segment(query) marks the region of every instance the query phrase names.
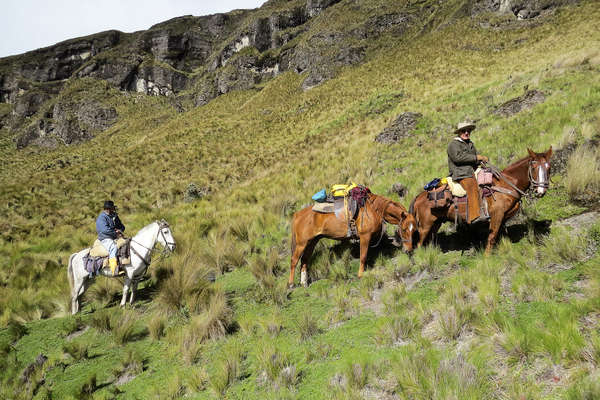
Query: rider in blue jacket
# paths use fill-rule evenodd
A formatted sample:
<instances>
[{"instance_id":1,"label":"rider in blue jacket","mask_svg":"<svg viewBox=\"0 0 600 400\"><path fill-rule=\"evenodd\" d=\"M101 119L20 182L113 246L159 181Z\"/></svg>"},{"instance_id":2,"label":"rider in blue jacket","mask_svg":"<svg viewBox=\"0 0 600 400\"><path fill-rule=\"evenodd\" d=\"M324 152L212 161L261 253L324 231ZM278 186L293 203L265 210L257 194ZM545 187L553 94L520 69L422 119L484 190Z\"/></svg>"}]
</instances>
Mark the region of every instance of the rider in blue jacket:
<instances>
[{"instance_id":1,"label":"rider in blue jacket","mask_svg":"<svg viewBox=\"0 0 600 400\"><path fill-rule=\"evenodd\" d=\"M117 258L116 260L117 250L116 239L124 232L125 228L117 215L115 203L111 200L106 200L104 204L103 210L98 217L96 221L96 228L98 235L98 239L109 253L109 264L112 274L115 275L117 271Z\"/></svg>"}]
</instances>

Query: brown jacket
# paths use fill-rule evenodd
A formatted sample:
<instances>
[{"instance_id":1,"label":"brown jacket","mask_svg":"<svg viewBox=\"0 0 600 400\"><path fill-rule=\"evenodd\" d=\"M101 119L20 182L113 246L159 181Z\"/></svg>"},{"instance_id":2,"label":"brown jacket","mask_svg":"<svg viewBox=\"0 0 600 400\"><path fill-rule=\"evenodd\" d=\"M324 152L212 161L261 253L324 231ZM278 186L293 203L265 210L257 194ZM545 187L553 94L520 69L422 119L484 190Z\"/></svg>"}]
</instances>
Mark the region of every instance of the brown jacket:
<instances>
[{"instance_id":1,"label":"brown jacket","mask_svg":"<svg viewBox=\"0 0 600 400\"><path fill-rule=\"evenodd\" d=\"M475 168L477 167L477 152L472 141L465 142L457 136L449 143L447 151L448 157L448 163L450 175L453 180L458 180L473 176Z\"/></svg>"}]
</instances>

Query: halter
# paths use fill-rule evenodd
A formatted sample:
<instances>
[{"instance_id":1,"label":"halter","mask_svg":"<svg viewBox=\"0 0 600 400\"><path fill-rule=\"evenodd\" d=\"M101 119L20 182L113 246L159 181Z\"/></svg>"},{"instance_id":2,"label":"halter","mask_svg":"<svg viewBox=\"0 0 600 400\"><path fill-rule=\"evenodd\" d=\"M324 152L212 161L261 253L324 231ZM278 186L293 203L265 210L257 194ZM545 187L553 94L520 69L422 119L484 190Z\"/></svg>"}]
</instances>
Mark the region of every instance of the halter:
<instances>
[{"instance_id":1,"label":"halter","mask_svg":"<svg viewBox=\"0 0 600 400\"><path fill-rule=\"evenodd\" d=\"M168 242L162 230L169 227L168 223L164 220L159 221L155 221L159 228L157 235L158 240L158 233L160 233L165 243L165 245L161 253L161 257L164 258L169 252L169 244L174 246L177 244L173 242ZM131 251L139 258L140 258L146 267L148 267L150 263L150 259L146 260L146 258L141 256L137 250L136 251L134 247L130 247ZM131 241L144 248L149 251L148 256L150 256L153 252L158 251L153 248L149 248L140 243L136 241L132 238Z\"/></svg>"}]
</instances>

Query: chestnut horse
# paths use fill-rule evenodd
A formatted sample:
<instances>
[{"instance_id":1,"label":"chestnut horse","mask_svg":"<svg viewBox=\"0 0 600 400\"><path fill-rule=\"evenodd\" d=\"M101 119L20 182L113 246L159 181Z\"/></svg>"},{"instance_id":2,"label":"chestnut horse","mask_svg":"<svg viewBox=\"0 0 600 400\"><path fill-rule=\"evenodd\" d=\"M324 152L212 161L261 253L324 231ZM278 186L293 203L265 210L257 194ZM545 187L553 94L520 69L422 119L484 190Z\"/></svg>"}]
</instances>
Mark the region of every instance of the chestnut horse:
<instances>
[{"instance_id":1,"label":"chestnut horse","mask_svg":"<svg viewBox=\"0 0 600 400\"><path fill-rule=\"evenodd\" d=\"M494 190L494 195L486 198L490 217L489 226L489 231L485 253L489 254L497 239L502 224L517 212L521 204L521 197L531 184L536 190L535 194L539 197L543 196L549 186L550 165L549 161L552 154L552 146L546 153L536 153L528 148L528 156L510 165L503 170L500 178L494 173L493 186L498 187L500 191ZM455 221L455 210L453 206L437 209L431 209L427 199L427 192L423 191L412 202L409 209L411 214L416 217L419 236L418 248L435 235L443 222L450 221Z\"/></svg>"},{"instance_id":2,"label":"chestnut horse","mask_svg":"<svg viewBox=\"0 0 600 400\"><path fill-rule=\"evenodd\" d=\"M356 221L356 228L360 241L360 268L358 274L359 279L363 274L370 242L374 235L379 238L383 235L384 221L397 226L396 237L400 237L404 250L410 252L413 248L413 234L416 234L416 222L413 216L399 203L378 195L369 193L364 205L359 211ZM318 241L323 237L339 240L346 239L348 228L347 220L337 218L335 214L326 214L313 211L312 206L308 206L294 214L292 223L291 258L291 265L289 281L289 288L293 287L295 269L297 262L301 257L301 285L308 286L307 269L310 258Z\"/></svg>"}]
</instances>

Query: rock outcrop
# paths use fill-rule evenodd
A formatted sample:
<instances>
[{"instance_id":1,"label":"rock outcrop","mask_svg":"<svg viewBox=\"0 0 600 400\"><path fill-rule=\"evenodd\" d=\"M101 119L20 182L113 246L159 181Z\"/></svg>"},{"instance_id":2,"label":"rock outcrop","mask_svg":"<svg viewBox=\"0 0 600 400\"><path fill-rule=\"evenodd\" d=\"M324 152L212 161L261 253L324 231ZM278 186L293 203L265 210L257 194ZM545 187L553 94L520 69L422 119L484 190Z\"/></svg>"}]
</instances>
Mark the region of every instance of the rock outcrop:
<instances>
[{"instance_id":1,"label":"rock outcrop","mask_svg":"<svg viewBox=\"0 0 600 400\"><path fill-rule=\"evenodd\" d=\"M56 99L74 80L90 78L107 82L113 88L150 95L171 97L179 112L190 107L204 105L216 97L233 91L254 88L284 72L291 71L305 76L301 86L306 91L334 77L342 68L363 62L375 38L386 34L400 36L412 29L417 34L438 21L430 16L435 7L414 7L392 2L379 6L377 11L361 12L367 0L357 0L349 4L335 0L269 0L258 10L236 10L229 13L204 16L182 16L154 25L148 30L128 34L112 30L70 40L17 56L0 59L0 103L10 103L10 114L3 107L0 124L17 132L19 148L28 144L75 143L87 139L114 121L115 114L96 104L87 104L76 119L90 128L78 129L71 119L56 119L64 113ZM578 0L478 0L461 3L459 15L494 13L512 13L519 18L532 18L545 10ZM349 13L352 23L345 26L328 26L329 14ZM401 137L388 130L380 135L383 142ZM90 119L106 119L106 124L89 125Z\"/></svg>"},{"instance_id":2,"label":"rock outcrop","mask_svg":"<svg viewBox=\"0 0 600 400\"><path fill-rule=\"evenodd\" d=\"M392 144L396 143L403 138L410 137L415 129L418 122L422 115L423 114L412 112L406 112L401 114L375 138L375 141L384 144Z\"/></svg>"}]
</instances>

